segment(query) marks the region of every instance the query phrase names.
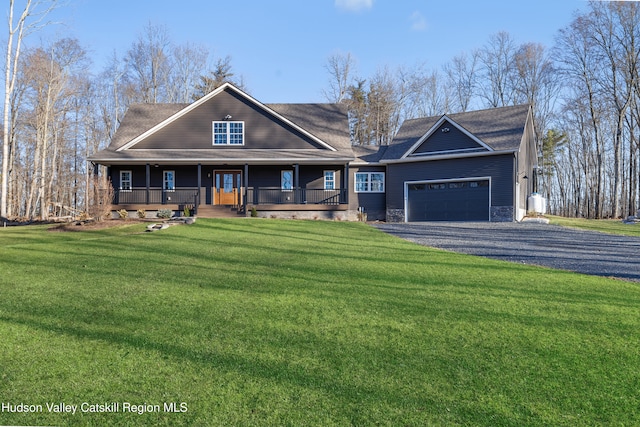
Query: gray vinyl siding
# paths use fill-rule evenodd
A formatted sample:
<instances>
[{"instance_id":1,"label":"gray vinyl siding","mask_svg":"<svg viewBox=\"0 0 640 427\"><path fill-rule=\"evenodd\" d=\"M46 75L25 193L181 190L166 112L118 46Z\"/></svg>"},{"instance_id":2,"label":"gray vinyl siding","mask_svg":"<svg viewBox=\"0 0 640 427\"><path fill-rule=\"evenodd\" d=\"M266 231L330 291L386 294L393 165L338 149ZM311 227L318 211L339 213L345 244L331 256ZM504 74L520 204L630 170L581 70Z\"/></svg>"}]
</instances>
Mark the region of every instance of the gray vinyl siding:
<instances>
[{"instance_id":1,"label":"gray vinyl siding","mask_svg":"<svg viewBox=\"0 0 640 427\"><path fill-rule=\"evenodd\" d=\"M197 187L198 166L178 166L150 165L150 187L159 187L163 186L163 171L168 170L175 171L176 187ZM335 189L341 188L342 178L342 168L334 165L325 166L313 165L300 165L299 170L299 185L304 188L313 189L324 189L324 170L331 170L335 171ZM294 166L249 166L249 187L281 187L281 170L294 170ZM132 186L136 188L146 188L146 165L137 165L135 166L120 166L111 168L109 175L115 189L120 187L120 170L128 170L132 172ZM244 166L229 166L201 165L202 182L200 186L210 188L213 184L214 171L232 170L244 172Z\"/></svg>"},{"instance_id":2,"label":"gray vinyl siding","mask_svg":"<svg viewBox=\"0 0 640 427\"><path fill-rule=\"evenodd\" d=\"M433 134L415 150L414 154L424 154L434 152L441 152L451 150L461 150L472 149L487 150L471 138L447 121L445 121ZM447 129L449 131L442 132Z\"/></svg>"},{"instance_id":3,"label":"gray vinyl siding","mask_svg":"<svg viewBox=\"0 0 640 427\"><path fill-rule=\"evenodd\" d=\"M368 220L384 220L386 217L386 206L388 190L388 175L385 166L364 166L362 167L351 167L349 171L349 210L356 211L362 207L367 215ZM355 174L358 172L381 172L385 173L385 193L375 193L355 192Z\"/></svg>"},{"instance_id":4,"label":"gray vinyl siding","mask_svg":"<svg viewBox=\"0 0 640 427\"><path fill-rule=\"evenodd\" d=\"M513 206L514 198L513 194L514 188L513 172L514 154L505 154L503 155L487 156L433 161L429 162L411 162L400 164L389 164L386 177L387 192L387 209L404 209L404 182L409 181L419 181L460 179L474 177L491 177L491 206Z\"/></svg>"},{"instance_id":5,"label":"gray vinyl siding","mask_svg":"<svg viewBox=\"0 0 640 427\"><path fill-rule=\"evenodd\" d=\"M145 166L122 166L124 167L111 168L108 175L114 188L115 189L119 189L121 184L120 181L120 171L131 171L132 175L132 187L139 187L144 188L146 185L146 170Z\"/></svg>"},{"instance_id":6,"label":"gray vinyl siding","mask_svg":"<svg viewBox=\"0 0 640 427\"><path fill-rule=\"evenodd\" d=\"M251 149L326 149L283 121L276 119L245 99L231 91L223 91L215 97L166 126L144 140L136 144L131 150L142 149L206 149L217 150L250 148ZM224 120L227 115L232 116L231 121L244 121L244 146L214 146L212 138L212 122Z\"/></svg>"},{"instance_id":7,"label":"gray vinyl siding","mask_svg":"<svg viewBox=\"0 0 640 427\"><path fill-rule=\"evenodd\" d=\"M197 165L189 166L177 166L173 165L169 166L160 165L157 167L150 165L150 187L162 187L163 183L163 171L168 170L175 171L175 183L176 187L197 187ZM120 170L128 170L132 172L132 187L137 188L146 188L146 165L136 165L134 166L121 166L110 168L110 177L114 188L117 189L120 187ZM203 165L203 183L206 178L205 169Z\"/></svg>"},{"instance_id":8,"label":"gray vinyl siding","mask_svg":"<svg viewBox=\"0 0 640 427\"><path fill-rule=\"evenodd\" d=\"M300 187L310 189L324 189L324 170L335 170L335 189L341 188L342 168L334 166L299 165L299 183ZM249 179L248 181L249 187L281 187L281 171L286 170L295 170L294 166L290 165L284 165L280 166L249 166Z\"/></svg>"},{"instance_id":9,"label":"gray vinyl siding","mask_svg":"<svg viewBox=\"0 0 640 427\"><path fill-rule=\"evenodd\" d=\"M533 126L531 121L528 121L525 131L525 136L521 144L518 157L518 180L520 183L520 191L518 203L518 207L525 210L527 209L527 198L535 189L536 185L535 180L534 169L537 165L537 155L533 133Z\"/></svg>"}]
</instances>

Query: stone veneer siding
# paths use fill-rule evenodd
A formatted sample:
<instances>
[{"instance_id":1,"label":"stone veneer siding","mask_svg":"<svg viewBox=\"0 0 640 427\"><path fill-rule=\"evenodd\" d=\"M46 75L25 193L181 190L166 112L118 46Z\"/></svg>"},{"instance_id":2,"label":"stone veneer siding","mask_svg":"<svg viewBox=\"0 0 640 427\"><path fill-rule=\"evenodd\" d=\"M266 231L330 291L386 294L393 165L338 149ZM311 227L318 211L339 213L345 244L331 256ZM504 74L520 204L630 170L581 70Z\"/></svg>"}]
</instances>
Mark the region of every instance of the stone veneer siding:
<instances>
[{"instance_id":1,"label":"stone veneer siding","mask_svg":"<svg viewBox=\"0 0 640 427\"><path fill-rule=\"evenodd\" d=\"M390 223L394 223L403 222L405 221L405 213L404 209L387 209L386 216L386 221Z\"/></svg>"},{"instance_id":2,"label":"stone veneer siding","mask_svg":"<svg viewBox=\"0 0 640 427\"><path fill-rule=\"evenodd\" d=\"M492 206L490 209L490 222L514 222L514 210L513 206Z\"/></svg>"},{"instance_id":3,"label":"stone veneer siding","mask_svg":"<svg viewBox=\"0 0 640 427\"><path fill-rule=\"evenodd\" d=\"M514 221L514 210L512 206L496 206L490 208L490 222L510 222ZM405 221L405 211L402 209L388 209L387 214L386 221L390 223L396 223Z\"/></svg>"},{"instance_id":4,"label":"stone veneer siding","mask_svg":"<svg viewBox=\"0 0 640 427\"><path fill-rule=\"evenodd\" d=\"M297 210L262 210L257 209L256 213L258 218L289 219L320 220L351 221L358 221L358 215L357 211L319 211ZM251 210L249 208L246 214L247 218L251 216Z\"/></svg>"}]
</instances>

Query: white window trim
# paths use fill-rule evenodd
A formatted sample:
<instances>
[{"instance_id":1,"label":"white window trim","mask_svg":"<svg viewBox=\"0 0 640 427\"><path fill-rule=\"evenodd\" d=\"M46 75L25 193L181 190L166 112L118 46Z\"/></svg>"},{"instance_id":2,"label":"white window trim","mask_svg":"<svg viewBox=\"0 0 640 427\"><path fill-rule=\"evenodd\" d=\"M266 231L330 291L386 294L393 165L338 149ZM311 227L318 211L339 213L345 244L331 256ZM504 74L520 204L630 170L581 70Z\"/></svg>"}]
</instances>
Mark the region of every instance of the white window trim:
<instances>
[{"instance_id":1,"label":"white window trim","mask_svg":"<svg viewBox=\"0 0 640 427\"><path fill-rule=\"evenodd\" d=\"M386 186L386 176L385 172L377 172L356 172L354 176L354 193L384 193ZM379 174L383 176L382 183L382 190L372 190L372 184L371 175L373 174ZM360 175L367 175L367 190L358 190L357 187L358 183L357 176Z\"/></svg>"},{"instance_id":2,"label":"white window trim","mask_svg":"<svg viewBox=\"0 0 640 427\"><path fill-rule=\"evenodd\" d=\"M168 192L175 192L176 184L175 180L176 180L175 170L164 170L163 173L163 191ZM169 172L171 172L173 177L173 188L169 189L165 189L166 187L167 182L166 175Z\"/></svg>"},{"instance_id":3,"label":"white window trim","mask_svg":"<svg viewBox=\"0 0 640 427\"><path fill-rule=\"evenodd\" d=\"M123 192L132 192L132 171L130 170L121 170L120 173L120 186L119 190ZM123 173L129 173L129 180L125 180L129 182L129 188L127 189L123 189L122 183L123 183Z\"/></svg>"},{"instance_id":4,"label":"white window trim","mask_svg":"<svg viewBox=\"0 0 640 427\"><path fill-rule=\"evenodd\" d=\"M212 121L212 146L243 146L245 142L245 121L229 121L223 120L225 121ZM240 144L231 143L231 124L238 124L238 123L242 125L242 143ZM216 124L220 124L221 123L226 124L226 143L216 143L215 138L216 134L215 129Z\"/></svg>"},{"instance_id":5,"label":"white window trim","mask_svg":"<svg viewBox=\"0 0 640 427\"><path fill-rule=\"evenodd\" d=\"M327 170L323 171L324 182L323 186L324 190L334 190L336 189L335 180L335 175L336 175L335 171L331 170ZM327 173L331 173L331 180L327 180ZM327 188L328 181L329 182L331 182L332 186L332 188Z\"/></svg>"},{"instance_id":6,"label":"white window trim","mask_svg":"<svg viewBox=\"0 0 640 427\"><path fill-rule=\"evenodd\" d=\"M292 170L281 170L281 190L284 191L293 191L294 185L294 171ZM287 172L291 173L291 188L285 188L284 183L285 183L284 178L284 174Z\"/></svg>"},{"instance_id":7,"label":"white window trim","mask_svg":"<svg viewBox=\"0 0 640 427\"><path fill-rule=\"evenodd\" d=\"M431 156L447 154L467 153L470 152L486 152L487 150L483 147L475 147L473 148L468 148L448 150L434 151L415 153L411 154L412 157L425 156Z\"/></svg>"}]
</instances>

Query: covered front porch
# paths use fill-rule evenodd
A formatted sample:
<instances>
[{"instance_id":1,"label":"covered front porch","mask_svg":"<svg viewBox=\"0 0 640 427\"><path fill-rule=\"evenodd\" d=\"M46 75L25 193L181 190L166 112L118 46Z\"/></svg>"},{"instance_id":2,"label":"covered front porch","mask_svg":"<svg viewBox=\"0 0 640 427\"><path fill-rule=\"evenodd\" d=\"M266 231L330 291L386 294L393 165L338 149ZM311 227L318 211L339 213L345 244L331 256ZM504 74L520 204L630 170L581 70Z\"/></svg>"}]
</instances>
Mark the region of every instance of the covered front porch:
<instances>
[{"instance_id":1,"label":"covered front porch","mask_svg":"<svg viewBox=\"0 0 640 427\"><path fill-rule=\"evenodd\" d=\"M115 209L155 211L168 208L180 214L187 207L190 213L202 216L217 216L229 209L238 215L281 216L314 216L313 212L319 212L316 216L335 217L337 212L349 210L348 165L248 165L175 165L146 164L142 165L120 165L110 167L107 172L114 187L114 197L113 204Z\"/></svg>"}]
</instances>

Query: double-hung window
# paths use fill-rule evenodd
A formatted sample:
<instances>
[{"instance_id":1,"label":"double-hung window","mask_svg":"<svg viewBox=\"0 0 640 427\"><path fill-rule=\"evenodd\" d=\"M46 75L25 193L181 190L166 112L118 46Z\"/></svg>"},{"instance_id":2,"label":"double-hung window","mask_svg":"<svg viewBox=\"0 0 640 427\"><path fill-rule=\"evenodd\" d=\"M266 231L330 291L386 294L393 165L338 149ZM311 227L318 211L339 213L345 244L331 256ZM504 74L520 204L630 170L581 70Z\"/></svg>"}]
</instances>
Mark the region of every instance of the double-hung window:
<instances>
[{"instance_id":1,"label":"double-hung window","mask_svg":"<svg viewBox=\"0 0 640 427\"><path fill-rule=\"evenodd\" d=\"M120 172L120 190L123 191L128 191L126 192L132 191L132 172L128 170L123 170L121 171Z\"/></svg>"},{"instance_id":2,"label":"double-hung window","mask_svg":"<svg viewBox=\"0 0 640 427\"><path fill-rule=\"evenodd\" d=\"M357 172L355 175L355 192L368 192L379 193L384 192L384 186L385 176L384 172Z\"/></svg>"},{"instance_id":3,"label":"double-hung window","mask_svg":"<svg viewBox=\"0 0 640 427\"><path fill-rule=\"evenodd\" d=\"M244 122L238 121L213 121L213 145L244 145Z\"/></svg>"},{"instance_id":4,"label":"double-hung window","mask_svg":"<svg viewBox=\"0 0 640 427\"><path fill-rule=\"evenodd\" d=\"M324 171L324 190L334 190L335 188L335 171Z\"/></svg>"},{"instance_id":5,"label":"double-hung window","mask_svg":"<svg viewBox=\"0 0 640 427\"><path fill-rule=\"evenodd\" d=\"M175 171L172 171L166 170L164 171L163 172L163 190L166 191L175 191Z\"/></svg>"}]
</instances>

